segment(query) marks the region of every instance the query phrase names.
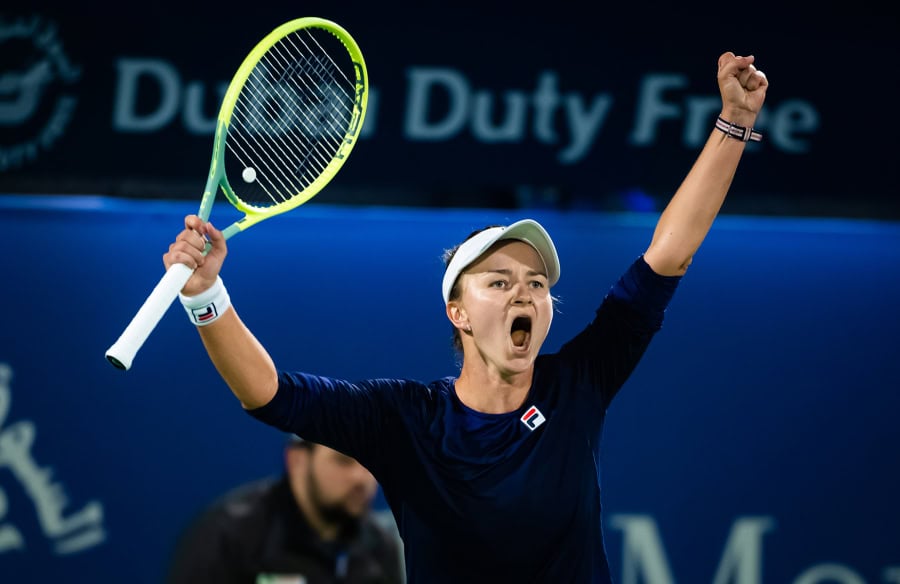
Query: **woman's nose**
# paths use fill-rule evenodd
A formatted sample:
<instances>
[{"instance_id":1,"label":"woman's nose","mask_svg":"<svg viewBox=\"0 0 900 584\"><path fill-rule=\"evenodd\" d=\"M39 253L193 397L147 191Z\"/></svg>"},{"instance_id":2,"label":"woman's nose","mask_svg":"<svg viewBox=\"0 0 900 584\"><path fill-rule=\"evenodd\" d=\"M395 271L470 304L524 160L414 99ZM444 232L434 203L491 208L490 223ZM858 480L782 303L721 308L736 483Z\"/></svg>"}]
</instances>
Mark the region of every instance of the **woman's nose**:
<instances>
[{"instance_id":1,"label":"woman's nose","mask_svg":"<svg viewBox=\"0 0 900 584\"><path fill-rule=\"evenodd\" d=\"M531 304L533 300L530 289L526 286L520 284L515 286L514 291L514 300L513 300L515 304Z\"/></svg>"}]
</instances>

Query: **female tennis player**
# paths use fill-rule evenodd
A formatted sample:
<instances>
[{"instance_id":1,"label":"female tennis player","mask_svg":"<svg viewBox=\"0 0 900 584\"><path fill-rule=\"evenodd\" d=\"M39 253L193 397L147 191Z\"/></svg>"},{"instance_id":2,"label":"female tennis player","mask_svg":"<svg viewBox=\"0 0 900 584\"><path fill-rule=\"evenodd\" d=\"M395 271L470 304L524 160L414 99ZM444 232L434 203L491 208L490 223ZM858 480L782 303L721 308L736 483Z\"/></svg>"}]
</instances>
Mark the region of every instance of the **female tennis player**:
<instances>
[{"instance_id":1,"label":"female tennis player","mask_svg":"<svg viewBox=\"0 0 900 584\"><path fill-rule=\"evenodd\" d=\"M182 301L192 313L209 356L236 397L252 416L270 425L342 451L363 463L378 479L395 516L403 541L409 584L538 582L547 583L609 583L611 579L602 537L599 461L601 431L608 405L629 376L662 323L663 315L677 285L720 210L748 141L761 138L753 128L769 85L750 57L727 52L718 59L718 83L722 99L721 114L699 156L659 219L649 246L605 295L591 324L553 354L539 354L554 315L551 291L561 272L552 239L538 223L526 219L505 227L489 227L471 236L450 253L442 288L448 317L457 333L463 359L459 374L427 383L387 378L356 383L280 369L240 319L218 275L228 249L220 231L195 216L187 216L184 228L163 258L166 266L181 262L196 270L182 292ZM207 238L212 251L202 255Z\"/></svg>"}]
</instances>

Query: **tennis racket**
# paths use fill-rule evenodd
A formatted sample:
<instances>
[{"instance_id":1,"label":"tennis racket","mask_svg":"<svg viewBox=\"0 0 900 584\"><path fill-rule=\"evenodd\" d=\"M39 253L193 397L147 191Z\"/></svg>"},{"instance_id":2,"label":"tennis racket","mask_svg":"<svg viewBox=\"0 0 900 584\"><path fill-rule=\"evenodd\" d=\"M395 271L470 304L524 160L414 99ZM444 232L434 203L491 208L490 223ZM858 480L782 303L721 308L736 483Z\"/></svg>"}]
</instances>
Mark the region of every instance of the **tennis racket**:
<instances>
[{"instance_id":1,"label":"tennis racket","mask_svg":"<svg viewBox=\"0 0 900 584\"><path fill-rule=\"evenodd\" d=\"M365 115L368 98L367 70L359 47L347 31L335 23L321 18L307 17L290 21L275 29L260 41L244 60L227 89L218 115L211 164L198 214L204 221L208 219L219 189L243 216L222 231L227 239L262 221L302 205L323 189L341 168L358 139ZM165 273L118 339L106 352L106 359L118 369L129 370L137 353L191 276L193 270L182 264L174 264Z\"/></svg>"}]
</instances>

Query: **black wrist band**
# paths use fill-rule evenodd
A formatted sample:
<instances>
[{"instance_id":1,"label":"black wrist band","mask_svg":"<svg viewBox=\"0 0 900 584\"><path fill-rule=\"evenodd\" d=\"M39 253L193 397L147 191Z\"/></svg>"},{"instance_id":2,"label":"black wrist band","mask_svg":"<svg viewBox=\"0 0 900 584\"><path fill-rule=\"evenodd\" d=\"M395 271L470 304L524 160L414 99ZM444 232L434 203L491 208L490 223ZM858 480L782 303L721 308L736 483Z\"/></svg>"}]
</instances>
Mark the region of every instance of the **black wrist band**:
<instances>
[{"instance_id":1,"label":"black wrist band","mask_svg":"<svg viewBox=\"0 0 900 584\"><path fill-rule=\"evenodd\" d=\"M762 138L762 134L754 129L741 126L728 121L719 116L714 127L724 133L729 137L745 142L750 141L760 142Z\"/></svg>"}]
</instances>

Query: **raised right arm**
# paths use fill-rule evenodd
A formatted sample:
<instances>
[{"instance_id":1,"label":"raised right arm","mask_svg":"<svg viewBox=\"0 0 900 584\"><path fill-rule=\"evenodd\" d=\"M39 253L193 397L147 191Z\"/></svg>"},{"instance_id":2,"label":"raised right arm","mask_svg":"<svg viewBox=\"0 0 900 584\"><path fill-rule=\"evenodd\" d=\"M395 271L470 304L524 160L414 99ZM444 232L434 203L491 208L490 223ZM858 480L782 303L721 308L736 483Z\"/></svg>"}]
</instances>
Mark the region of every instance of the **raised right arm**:
<instances>
[{"instance_id":1,"label":"raised right arm","mask_svg":"<svg viewBox=\"0 0 900 584\"><path fill-rule=\"evenodd\" d=\"M268 403L276 393L278 386L277 372L274 363L266 350L241 320L233 306L225 310L213 323L197 327L203 343L212 362L233 393L245 409L254 409ZM185 217L185 228L177 237L163 258L167 270L173 263L182 263L195 270L182 292L185 296L195 296L215 285L222 265L227 254L227 247L225 239L221 232L195 215ZM211 248L207 254L202 254L208 241Z\"/></svg>"}]
</instances>

